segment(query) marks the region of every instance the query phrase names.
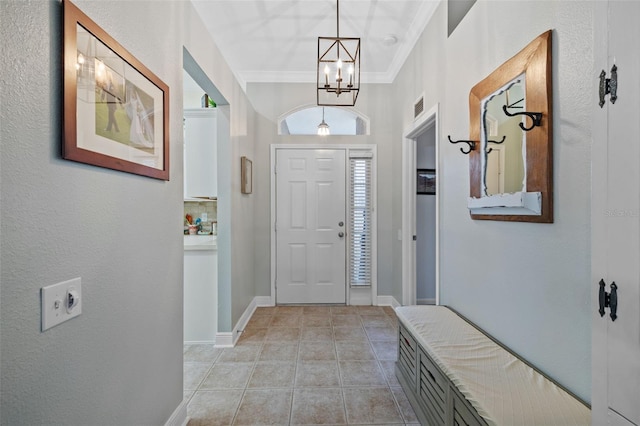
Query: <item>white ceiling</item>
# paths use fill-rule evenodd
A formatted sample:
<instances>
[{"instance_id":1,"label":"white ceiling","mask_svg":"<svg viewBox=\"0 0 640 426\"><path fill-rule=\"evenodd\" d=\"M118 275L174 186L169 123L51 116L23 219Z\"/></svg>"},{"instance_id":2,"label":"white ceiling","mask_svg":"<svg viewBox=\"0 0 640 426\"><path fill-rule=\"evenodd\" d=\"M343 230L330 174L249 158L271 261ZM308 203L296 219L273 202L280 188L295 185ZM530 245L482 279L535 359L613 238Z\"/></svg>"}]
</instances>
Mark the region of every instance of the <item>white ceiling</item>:
<instances>
[{"instance_id":1,"label":"white ceiling","mask_svg":"<svg viewBox=\"0 0 640 426\"><path fill-rule=\"evenodd\" d=\"M336 37L336 0L192 0L195 7L234 73L244 88L248 82L316 82L317 37ZM392 82L441 0L341 0L340 5L340 37L361 37L361 79L363 83L388 83ZM389 43L391 37L396 39L396 43Z\"/></svg>"}]
</instances>

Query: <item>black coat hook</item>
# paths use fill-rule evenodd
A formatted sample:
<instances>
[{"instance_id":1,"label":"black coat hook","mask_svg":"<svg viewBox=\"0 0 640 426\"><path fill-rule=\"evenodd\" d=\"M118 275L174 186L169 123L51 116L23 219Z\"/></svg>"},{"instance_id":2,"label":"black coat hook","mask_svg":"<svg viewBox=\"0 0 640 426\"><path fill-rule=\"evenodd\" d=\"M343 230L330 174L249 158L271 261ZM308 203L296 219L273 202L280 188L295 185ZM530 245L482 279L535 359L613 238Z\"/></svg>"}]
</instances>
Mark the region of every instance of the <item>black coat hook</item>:
<instances>
[{"instance_id":1,"label":"black coat hook","mask_svg":"<svg viewBox=\"0 0 640 426\"><path fill-rule=\"evenodd\" d=\"M488 140L487 139L487 143L500 144L504 143L504 142L506 139L506 134L505 137L504 135L500 141ZM489 148L486 152L488 155L493 149L493 148Z\"/></svg>"},{"instance_id":2,"label":"black coat hook","mask_svg":"<svg viewBox=\"0 0 640 426\"><path fill-rule=\"evenodd\" d=\"M453 141L450 136L449 134L448 137L449 142L453 144L464 143L468 144L469 148L469 149L465 151L464 147L460 148L460 151L464 154L468 155L471 151L475 150L476 143L475 141L467 140L461 140Z\"/></svg>"},{"instance_id":3,"label":"black coat hook","mask_svg":"<svg viewBox=\"0 0 640 426\"><path fill-rule=\"evenodd\" d=\"M525 112L509 113L507 109L507 105L503 105L503 111L507 116L511 117L519 115L525 115L532 119L532 125L526 128L522 122L519 123L520 128L525 131L529 131L533 129L533 128L537 126L541 126L542 113Z\"/></svg>"}]
</instances>

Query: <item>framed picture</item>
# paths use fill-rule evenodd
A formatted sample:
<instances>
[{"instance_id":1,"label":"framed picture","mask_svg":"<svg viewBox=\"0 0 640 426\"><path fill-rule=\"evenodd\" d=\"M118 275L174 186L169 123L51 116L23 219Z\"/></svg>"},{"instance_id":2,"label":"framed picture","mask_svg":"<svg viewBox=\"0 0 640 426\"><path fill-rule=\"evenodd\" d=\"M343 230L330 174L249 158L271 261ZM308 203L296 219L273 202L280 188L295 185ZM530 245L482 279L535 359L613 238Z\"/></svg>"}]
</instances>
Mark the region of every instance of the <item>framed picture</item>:
<instances>
[{"instance_id":1,"label":"framed picture","mask_svg":"<svg viewBox=\"0 0 640 426\"><path fill-rule=\"evenodd\" d=\"M252 194L252 161L243 155L241 158L241 193L246 194Z\"/></svg>"},{"instance_id":2,"label":"framed picture","mask_svg":"<svg viewBox=\"0 0 640 426\"><path fill-rule=\"evenodd\" d=\"M421 194L436 195L436 174L435 169L417 169L417 194Z\"/></svg>"},{"instance_id":3,"label":"framed picture","mask_svg":"<svg viewBox=\"0 0 640 426\"><path fill-rule=\"evenodd\" d=\"M69 160L169 181L169 87L78 8L68 0L64 0L64 129L63 158Z\"/></svg>"}]
</instances>

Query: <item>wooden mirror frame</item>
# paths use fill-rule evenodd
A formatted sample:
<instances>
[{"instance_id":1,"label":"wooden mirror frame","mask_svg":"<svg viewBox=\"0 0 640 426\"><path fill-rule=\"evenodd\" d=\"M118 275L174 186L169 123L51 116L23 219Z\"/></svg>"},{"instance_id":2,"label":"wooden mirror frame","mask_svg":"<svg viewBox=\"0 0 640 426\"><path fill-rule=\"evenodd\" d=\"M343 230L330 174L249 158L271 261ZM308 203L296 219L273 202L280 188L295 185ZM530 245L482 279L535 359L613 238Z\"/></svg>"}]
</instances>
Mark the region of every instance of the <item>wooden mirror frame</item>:
<instances>
[{"instance_id":1,"label":"wooden mirror frame","mask_svg":"<svg viewBox=\"0 0 640 426\"><path fill-rule=\"evenodd\" d=\"M484 99L499 90L521 74L525 73L526 89L526 111L543 113L541 124L526 133L526 191L531 192L541 192L541 215L478 214L470 213L472 219L487 220L553 223L553 162L552 123L553 119L552 108L552 31L550 30L539 36L513 57L500 66L487 77L472 88L469 96L470 118L470 140L477 141L477 149L470 152L470 197L479 198L483 196L482 191L483 172L482 167L482 155L485 148L481 136L481 104ZM527 126L532 122L527 118Z\"/></svg>"}]
</instances>

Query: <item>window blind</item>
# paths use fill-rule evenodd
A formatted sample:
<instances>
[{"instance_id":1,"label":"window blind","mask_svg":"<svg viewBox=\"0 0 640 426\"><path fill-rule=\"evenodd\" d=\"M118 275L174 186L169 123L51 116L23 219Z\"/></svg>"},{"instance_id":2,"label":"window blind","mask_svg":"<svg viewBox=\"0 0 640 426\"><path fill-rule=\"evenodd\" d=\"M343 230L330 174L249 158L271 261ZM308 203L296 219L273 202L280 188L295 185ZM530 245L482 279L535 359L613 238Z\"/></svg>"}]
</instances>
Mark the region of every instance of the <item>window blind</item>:
<instances>
[{"instance_id":1,"label":"window blind","mask_svg":"<svg viewBox=\"0 0 640 426\"><path fill-rule=\"evenodd\" d=\"M349 244L349 280L351 286L371 286L372 280L372 160L372 152L350 152L350 173L349 220L350 231Z\"/></svg>"}]
</instances>

